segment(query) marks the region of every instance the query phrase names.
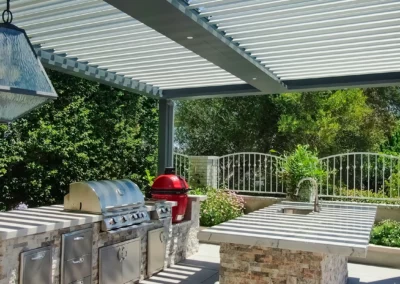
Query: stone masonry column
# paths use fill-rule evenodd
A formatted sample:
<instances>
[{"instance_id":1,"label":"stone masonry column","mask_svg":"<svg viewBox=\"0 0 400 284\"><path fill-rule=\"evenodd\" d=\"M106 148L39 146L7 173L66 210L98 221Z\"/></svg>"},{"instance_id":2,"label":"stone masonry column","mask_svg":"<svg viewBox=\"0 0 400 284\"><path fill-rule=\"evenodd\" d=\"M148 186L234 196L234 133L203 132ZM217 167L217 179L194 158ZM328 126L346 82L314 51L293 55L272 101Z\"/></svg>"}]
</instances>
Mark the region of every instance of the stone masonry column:
<instances>
[{"instance_id":1,"label":"stone masonry column","mask_svg":"<svg viewBox=\"0 0 400 284\"><path fill-rule=\"evenodd\" d=\"M220 284L255 284L264 283L273 284L277 283L282 284L346 284L348 275L347 266L347 257L338 255L300 251L296 251L283 249L222 243L220 249Z\"/></svg>"},{"instance_id":2,"label":"stone masonry column","mask_svg":"<svg viewBox=\"0 0 400 284\"><path fill-rule=\"evenodd\" d=\"M191 183L195 186L208 186L214 188L218 188L218 169L219 157L213 156L189 156L190 170L190 177Z\"/></svg>"}]
</instances>

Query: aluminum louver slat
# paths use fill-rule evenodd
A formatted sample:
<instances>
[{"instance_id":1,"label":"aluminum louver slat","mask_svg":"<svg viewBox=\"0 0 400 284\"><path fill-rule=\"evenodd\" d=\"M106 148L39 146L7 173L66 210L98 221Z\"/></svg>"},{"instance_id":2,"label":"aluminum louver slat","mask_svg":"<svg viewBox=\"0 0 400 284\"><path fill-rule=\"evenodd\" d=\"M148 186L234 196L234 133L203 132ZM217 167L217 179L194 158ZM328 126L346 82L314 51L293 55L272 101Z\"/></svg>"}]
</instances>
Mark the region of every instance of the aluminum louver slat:
<instances>
[{"instance_id":1,"label":"aluminum louver slat","mask_svg":"<svg viewBox=\"0 0 400 284\"><path fill-rule=\"evenodd\" d=\"M241 80L182 46L103 1L95 0L46 0L42 1L30 0L21 0L13 2L14 22L26 30L36 48L41 48L47 56L49 52L58 55L57 59L66 58L58 64L75 66L73 70L82 70L76 66L80 63L87 64L91 70L99 70L94 74L117 74L131 80L137 80L139 90L171 88L176 84L176 88L181 88L187 85L191 87L220 85L243 84ZM117 84L125 84L120 78ZM87 75L93 73L86 71ZM95 75L101 79L100 75ZM3 3L0 8L4 7Z\"/></svg>"},{"instance_id":2,"label":"aluminum louver slat","mask_svg":"<svg viewBox=\"0 0 400 284\"><path fill-rule=\"evenodd\" d=\"M242 48L259 61L282 80L301 80L306 79L389 73L400 72L400 61L396 59L400 54L400 2L396 0L327 0L281 1L245 0L241 1L225 0L189 0L188 5L193 9L197 9L201 16L207 17L210 23L215 25Z\"/></svg>"}]
</instances>

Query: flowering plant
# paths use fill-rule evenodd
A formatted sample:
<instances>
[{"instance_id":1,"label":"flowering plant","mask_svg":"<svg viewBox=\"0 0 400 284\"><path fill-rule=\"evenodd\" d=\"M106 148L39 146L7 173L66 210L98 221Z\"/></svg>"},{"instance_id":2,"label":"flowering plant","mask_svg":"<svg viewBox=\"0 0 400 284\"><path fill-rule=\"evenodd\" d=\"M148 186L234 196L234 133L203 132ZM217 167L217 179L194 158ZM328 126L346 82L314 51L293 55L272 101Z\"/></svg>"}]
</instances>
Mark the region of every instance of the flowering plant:
<instances>
[{"instance_id":1,"label":"flowering plant","mask_svg":"<svg viewBox=\"0 0 400 284\"><path fill-rule=\"evenodd\" d=\"M200 224L203 226L212 226L237 218L243 214L244 206L244 202L243 198L232 191L227 191L220 189L209 189L207 192L207 200L202 203L201 208Z\"/></svg>"},{"instance_id":2,"label":"flowering plant","mask_svg":"<svg viewBox=\"0 0 400 284\"><path fill-rule=\"evenodd\" d=\"M28 209L28 206L24 203L21 202L13 209L18 210L24 210Z\"/></svg>"}]
</instances>

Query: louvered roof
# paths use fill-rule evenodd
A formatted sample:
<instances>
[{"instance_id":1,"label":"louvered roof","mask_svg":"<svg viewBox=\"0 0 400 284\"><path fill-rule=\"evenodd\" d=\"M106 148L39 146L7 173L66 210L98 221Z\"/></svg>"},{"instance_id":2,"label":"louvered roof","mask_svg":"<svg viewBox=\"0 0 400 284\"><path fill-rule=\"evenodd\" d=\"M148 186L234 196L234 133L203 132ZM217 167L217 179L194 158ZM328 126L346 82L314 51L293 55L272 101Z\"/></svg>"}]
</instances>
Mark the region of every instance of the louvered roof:
<instances>
[{"instance_id":1,"label":"louvered roof","mask_svg":"<svg viewBox=\"0 0 400 284\"><path fill-rule=\"evenodd\" d=\"M358 86L377 86L398 84L400 80L400 0L166 0L140 0L135 1L117 0L13 0L10 5L14 15L14 24L25 29L44 65L54 69L151 96L174 98L200 96L244 95Z\"/></svg>"}]
</instances>

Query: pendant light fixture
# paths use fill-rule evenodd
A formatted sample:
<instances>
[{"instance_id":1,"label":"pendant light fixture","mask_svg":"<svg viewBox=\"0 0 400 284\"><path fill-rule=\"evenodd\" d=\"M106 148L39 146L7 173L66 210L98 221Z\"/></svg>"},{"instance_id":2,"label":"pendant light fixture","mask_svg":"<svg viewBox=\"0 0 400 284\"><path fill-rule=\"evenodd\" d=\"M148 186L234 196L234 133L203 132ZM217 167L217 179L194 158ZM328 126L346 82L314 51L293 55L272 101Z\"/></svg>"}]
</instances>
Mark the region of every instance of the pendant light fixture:
<instances>
[{"instance_id":1,"label":"pendant light fixture","mask_svg":"<svg viewBox=\"0 0 400 284\"><path fill-rule=\"evenodd\" d=\"M2 14L3 23L0 23L0 123L9 123L37 107L43 104L50 99L56 99L57 95L51 83L24 30L17 27L11 23L13 19L13 15L10 10L10 0L7 0L7 8Z\"/></svg>"}]
</instances>

